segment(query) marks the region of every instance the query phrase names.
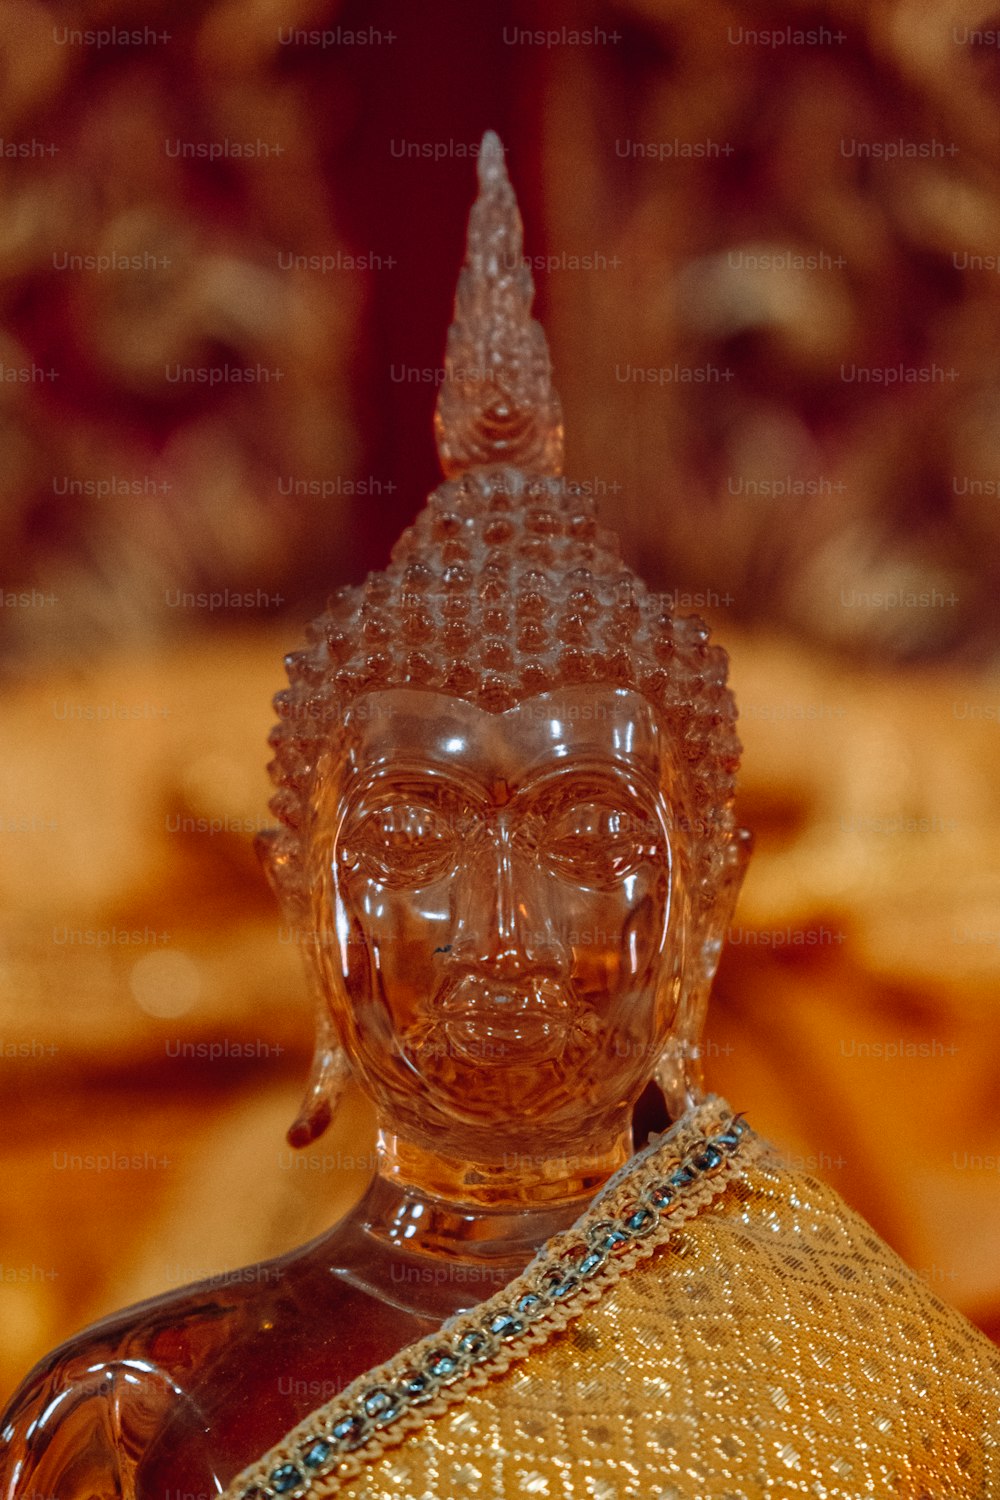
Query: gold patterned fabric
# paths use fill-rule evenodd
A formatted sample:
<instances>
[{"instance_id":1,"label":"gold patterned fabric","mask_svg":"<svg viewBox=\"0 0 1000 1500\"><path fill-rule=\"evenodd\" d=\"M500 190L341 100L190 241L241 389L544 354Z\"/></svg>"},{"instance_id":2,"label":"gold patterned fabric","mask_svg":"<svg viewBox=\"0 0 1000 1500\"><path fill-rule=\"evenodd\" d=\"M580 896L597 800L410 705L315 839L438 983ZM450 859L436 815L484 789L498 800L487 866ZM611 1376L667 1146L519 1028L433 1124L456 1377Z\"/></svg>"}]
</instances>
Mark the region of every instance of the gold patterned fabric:
<instances>
[{"instance_id":1,"label":"gold patterned fabric","mask_svg":"<svg viewBox=\"0 0 1000 1500\"><path fill-rule=\"evenodd\" d=\"M859 1500L863 1496L924 1500L985 1500L1000 1495L1000 1353L960 1315L940 1302L830 1187L787 1166L747 1130L727 1159L678 1196L678 1209L622 1255L517 1343L367 1445L354 1460L308 1482L309 1499L337 1495L343 1500L451 1500L524 1496L566 1500L755 1500L759 1497ZM561 1263L574 1240L648 1201L650 1185L683 1160L705 1161L705 1136L726 1126L721 1101L709 1101L641 1157L570 1232L545 1248L540 1265ZM245 1482L300 1452L305 1425L229 1493L246 1494ZM385 1385L414 1363L420 1344L357 1384L361 1390ZM493 1309L508 1307L535 1273L533 1269L476 1311L480 1325ZM344 1409L342 1398L313 1417L313 1433ZM266 1480L256 1494L280 1494Z\"/></svg>"}]
</instances>

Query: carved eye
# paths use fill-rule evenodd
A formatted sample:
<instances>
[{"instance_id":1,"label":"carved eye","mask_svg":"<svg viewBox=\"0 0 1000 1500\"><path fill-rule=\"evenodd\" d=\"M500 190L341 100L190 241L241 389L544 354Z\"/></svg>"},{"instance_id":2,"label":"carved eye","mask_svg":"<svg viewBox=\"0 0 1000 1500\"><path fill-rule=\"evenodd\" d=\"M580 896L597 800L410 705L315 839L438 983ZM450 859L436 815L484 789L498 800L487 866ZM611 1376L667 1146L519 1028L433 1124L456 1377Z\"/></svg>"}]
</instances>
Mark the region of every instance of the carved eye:
<instances>
[{"instance_id":1,"label":"carved eye","mask_svg":"<svg viewBox=\"0 0 1000 1500\"><path fill-rule=\"evenodd\" d=\"M342 859L351 864L360 863L368 875L383 884L411 888L427 885L449 874L455 865L459 846L452 820L442 811L419 801L407 800L388 804L368 814L353 832L346 837L341 845Z\"/></svg>"},{"instance_id":2,"label":"carved eye","mask_svg":"<svg viewBox=\"0 0 1000 1500\"><path fill-rule=\"evenodd\" d=\"M653 820L643 813L600 802L582 802L556 811L546 822L545 832L540 842L543 857L552 869L564 879L586 886L612 888L656 852Z\"/></svg>"}]
</instances>

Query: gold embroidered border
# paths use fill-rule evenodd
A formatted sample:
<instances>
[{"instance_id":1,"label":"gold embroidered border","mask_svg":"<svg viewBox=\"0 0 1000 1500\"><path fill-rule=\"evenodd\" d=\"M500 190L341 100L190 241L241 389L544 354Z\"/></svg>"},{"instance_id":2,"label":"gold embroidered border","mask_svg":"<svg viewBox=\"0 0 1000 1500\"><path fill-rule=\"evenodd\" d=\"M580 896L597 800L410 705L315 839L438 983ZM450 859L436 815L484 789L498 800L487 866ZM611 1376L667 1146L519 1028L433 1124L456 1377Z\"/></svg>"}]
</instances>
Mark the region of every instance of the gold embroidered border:
<instances>
[{"instance_id":1,"label":"gold embroidered border","mask_svg":"<svg viewBox=\"0 0 1000 1500\"><path fill-rule=\"evenodd\" d=\"M604 1190L576 1224L547 1243L522 1274L489 1299L449 1320L440 1330L403 1349L390 1360L357 1378L343 1392L310 1414L265 1455L242 1472L226 1490L220 1500L328 1500L381 1453L476 1389L488 1383L566 1326L673 1233L677 1224L695 1218L765 1147L721 1099L709 1098L644 1150ZM656 1214L651 1228L635 1239L628 1235L604 1255L595 1271L576 1281L571 1271L589 1251L587 1236L606 1228L609 1237L622 1231L629 1215L649 1207L642 1192L665 1186L674 1172L695 1173ZM417 1396L387 1418L358 1416L368 1398L398 1395L400 1385L425 1371L427 1359L436 1353L458 1366L431 1393ZM480 1334L533 1298L545 1304L517 1332L489 1345L481 1356L464 1361L456 1354L463 1340ZM335 1450L334 1428L356 1422L362 1439L350 1450L331 1451L330 1458L307 1473L302 1455L326 1444ZM704 1156L713 1139L735 1138L716 1164L695 1169L687 1164ZM552 1276L562 1274L571 1285L565 1296L552 1302Z\"/></svg>"}]
</instances>

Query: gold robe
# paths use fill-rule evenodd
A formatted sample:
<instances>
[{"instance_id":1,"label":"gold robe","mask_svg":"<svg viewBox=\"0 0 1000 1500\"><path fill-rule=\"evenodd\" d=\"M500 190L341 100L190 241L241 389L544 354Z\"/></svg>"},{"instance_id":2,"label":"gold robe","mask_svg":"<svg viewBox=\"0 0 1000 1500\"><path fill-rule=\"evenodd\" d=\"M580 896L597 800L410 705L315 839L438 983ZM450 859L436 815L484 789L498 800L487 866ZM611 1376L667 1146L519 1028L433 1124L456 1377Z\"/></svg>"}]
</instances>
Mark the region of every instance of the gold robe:
<instances>
[{"instance_id":1,"label":"gold robe","mask_svg":"<svg viewBox=\"0 0 1000 1500\"><path fill-rule=\"evenodd\" d=\"M719 1099L710 1097L636 1156L569 1231L548 1242L525 1272L505 1289L363 1377L305 1421L226 1491L226 1500L287 1496L321 1500L480 1500L536 1496L551 1500L861 1500L861 1496L910 1500L1000 1500L1000 1351L928 1288L826 1184L790 1168Z\"/></svg>"}]
</instances>

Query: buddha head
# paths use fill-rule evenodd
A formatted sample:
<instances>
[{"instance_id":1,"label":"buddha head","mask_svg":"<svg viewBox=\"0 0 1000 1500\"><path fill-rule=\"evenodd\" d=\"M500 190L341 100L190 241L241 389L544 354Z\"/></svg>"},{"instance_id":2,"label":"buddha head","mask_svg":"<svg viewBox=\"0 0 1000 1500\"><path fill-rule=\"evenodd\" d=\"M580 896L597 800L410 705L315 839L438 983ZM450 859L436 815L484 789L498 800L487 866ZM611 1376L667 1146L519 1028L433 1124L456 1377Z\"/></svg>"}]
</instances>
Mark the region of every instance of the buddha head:
<instances>
[{"instance_id":1,"label":"buddha head","mask_svg":"<svg viewBox=\"0 0 1000 1500\"><path fill-rule=\"evenodd\" d=\"M348 1068L375 1101L383 1127L420 1146L454 1145L480 1162L543 1138L554 1147L615 1131L654 1075L676 1114L700 1094L699 1040L707 997L745 863L747 839L733 824L732 803L739 750L725 655L697 617L674 614L622 560L616 536L598 523L593 501L562 476L562 423L543 332L530 316L533 286L521 253L521 224L499 140L490 132L480 148L479 178L435 421L444 481L394 548L388 568L338 592L286 662L290 686L276 696L272 808L281 826L261 839L262 854L288 920L299 927L319 1008L318 1043L310 1091L289 1139L302 1145L320 1133Z\"/></svg>"}]
</instances>

